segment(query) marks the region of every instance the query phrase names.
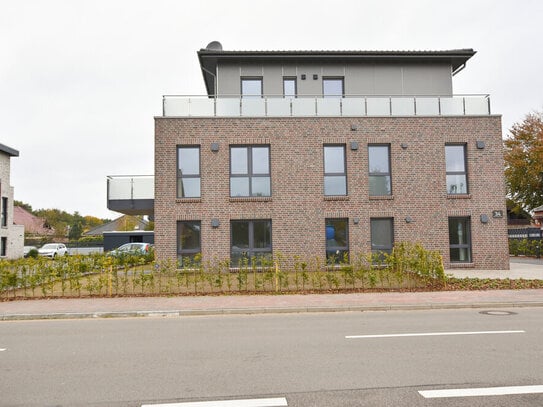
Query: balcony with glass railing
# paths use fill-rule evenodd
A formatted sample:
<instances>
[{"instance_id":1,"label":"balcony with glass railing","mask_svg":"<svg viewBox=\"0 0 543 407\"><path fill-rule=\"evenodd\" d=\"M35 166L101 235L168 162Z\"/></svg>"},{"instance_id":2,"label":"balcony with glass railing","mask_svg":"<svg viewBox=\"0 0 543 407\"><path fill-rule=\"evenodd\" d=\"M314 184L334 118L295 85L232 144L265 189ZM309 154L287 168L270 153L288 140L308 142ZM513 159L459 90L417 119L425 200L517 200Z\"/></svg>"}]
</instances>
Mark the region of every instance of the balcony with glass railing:
<instances>
[{"instance_id":1,"label":"balcony with glass railing","mask_svg":"<svg viewBox=\"0 0 543 407\"><path fill-rule=\"evenodd\" d=\"M163 99L163 117L326 117L359 117L414 116L486 116L491 114L489 95L418 96L367 96L349 95L334 98L318 96L289 97L275 96L266 96L259 98L242 98L238 95L234 96L223 95L219 97L199 96L165 95Z\"/></svg>"},{"instance_id":2,"label":"balcony with glass railing","mask_svg":"<svg viewBox=\"0 0 543 407\"><path fill-rule=\"evenodd\" d=\"M107 176L107 205L108 209L128 215L147 215L152 216L154 211L154 176L150 175L142 175L138 176Z\"/></svg>"}]
</instances>

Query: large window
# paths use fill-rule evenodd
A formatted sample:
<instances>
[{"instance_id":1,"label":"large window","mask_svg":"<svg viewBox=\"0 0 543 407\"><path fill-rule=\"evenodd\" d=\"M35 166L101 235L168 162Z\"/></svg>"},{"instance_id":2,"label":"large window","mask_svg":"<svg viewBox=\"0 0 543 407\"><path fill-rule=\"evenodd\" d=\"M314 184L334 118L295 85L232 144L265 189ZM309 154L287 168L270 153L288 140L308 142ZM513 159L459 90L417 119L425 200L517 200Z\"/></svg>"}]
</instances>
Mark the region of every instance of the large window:
<instances>
[{"instance_id":1,"label":"large window","mask_svg":"<svg viewBox=\"0 0 543 407\"><path fill-rule=\"evenodd\" d=\"M449 234L450 256L450 262L468 263L471 262L471 238L470 217L449 217Z\"/></svg>"},{"instance_id":2,"label":"large window","mask_svg":"<svg viewBox=\"0 0 543 407\"><path fill-rule=\"evenodd\" d=\"M201 221L181 221L177 223L177 238L178 243L177 245L178 259L181 266L189 264L194 261L196 255L201 253Z\"/></svg>"},{"instance_id":3,"label":"large window","mask_svg":"<svg viewBox=\"0 0 543 407\"><path fill-rule=\"evenodd\" d=\"M330 196L339 195L347 195L346 161L345 158L345 145L324 145L324 195Z\"/></svg>"},{"instance_id":4,"label":"large window","mask_svg":"<svg viewBox=\"0 0 543 407\"><path fill-rule=\"evenodd\" d=\"M369 167L369 196L376 196L391 195L392 191L391 186L390 159L390 145L368 145Z\"/></svg>"},{"instance_id":5,"label":"large window","mask_svg":"<svg viewBox=\"0 0 543 407\"><path fill-rule=\"evenodd\" d=\"M179 146L178 151L177 198L200 198L200 146Z\"/></svg>"},{"instance_id":6,"label":"large window","mask_svg":"<svg viewBox=\"0 0 543 407\"><path fill-rule=\"evenodd\" d=\"M231 146L230 151L230 193L231 197L271 196L270 165L270 146Z\"/></svg>"},{"instance_id":7,"label":"large window","mask_svg":"<svg viewBox=\"0 0 543 407\"><path fill-rule=\"evenodd\" d=\"M344 96L344 79L341 77L337 77L333 78L323 78L323 97L340 97L340 98Z\"/></svg>"},{"instance_id":8,"label":"large window","mask_svg":"<svg viewBox=\"0 0 543 407\"><path fill-rule=\"evenodd\" d=\"M231 222L231 263L232 267L238 267L244 264L252 264L254 260L260 266L262 258L271 258L272 253L271 234L271 220L236 220Z\"/></svg>"},{"instance_id":9,"label":"large window","mask_svg":"<svg viewBox=\"0 0 543 407\"><path fill-rule=\"evenodd\" d=\"M262 78L258 77L245 78L241 77L241 94L242 98L261 98L263 94L263 89Z\"/></svg>"},{"instance_id":10,"label":"large window","mask_svg":"<svg viewBox=\"0 0 543 407\"><path fill-rule=\"evenodd\" d=\"M326 246L326 256L328 264L337 264L343 261L348 261L349 247L348 219L326 219L325 222Z\"/></svg>"},{"instance_id":11,"label":"large window","mask_svg":"<svg viewBox=\"0 0 543 407\"><path fill-rule=\"evenodd\" d=\"M391 253L393 248L394 241L393 224L393 218L371 218L370 221L371 243L371 247L372 253L382 254L385 253Z\"/></svg>"},{"instance_id":12,"label":"large window","mask_svg":"<svg viewBox=\"0 0 543 407\"><path fill-rule=\"evenodd\" d=\"M466 164L466 144L456 145L445 145L446 168L446 172L447 194L467 194L468 190Z\"/></svg>"},{"instance_id":13,"label":"large window","mask_svg":"<svg viewBox=\"0 0 543 407\"><path fill-rule=\"evenodd\" d=\"M296 97L297 93L297 85L296 78L294 77L284 77L283 80L283 93L284 97Z\"/></svg>"}]
</instances>

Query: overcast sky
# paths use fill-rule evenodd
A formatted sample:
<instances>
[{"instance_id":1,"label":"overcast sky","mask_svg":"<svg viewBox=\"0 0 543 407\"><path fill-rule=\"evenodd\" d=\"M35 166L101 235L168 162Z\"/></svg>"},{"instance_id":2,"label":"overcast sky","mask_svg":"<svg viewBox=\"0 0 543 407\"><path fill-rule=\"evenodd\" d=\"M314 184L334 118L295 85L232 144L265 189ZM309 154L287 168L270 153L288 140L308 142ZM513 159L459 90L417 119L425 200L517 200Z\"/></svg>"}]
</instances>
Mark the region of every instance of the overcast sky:
<instances>
[{"instance_id":1,"label":"overcast sky","mask_svg":"<svg viewBox=\"0 0 543 407\"><path fill-rule=\"evenodd\" d=\"M57 208L86 215L114 218L120 215L106 209L106 175L141 175L154 173L154 116L161 115L162 94L204 94L205 90L195 51L215 40L221 41L224 50L437 50L472 48L478 52L453 80L454 93L490 94L493 113L503 115L504 137L513 123L521 121L528 112L543 109L543 0L489 1L386 1L315 1L277 0L265 1L97 0L29 1L0 0L0 142L20 151L20 157L12 159L11 183L15 188L15 199L29 203L35 208Z\"/></svg>"}]
</instances>

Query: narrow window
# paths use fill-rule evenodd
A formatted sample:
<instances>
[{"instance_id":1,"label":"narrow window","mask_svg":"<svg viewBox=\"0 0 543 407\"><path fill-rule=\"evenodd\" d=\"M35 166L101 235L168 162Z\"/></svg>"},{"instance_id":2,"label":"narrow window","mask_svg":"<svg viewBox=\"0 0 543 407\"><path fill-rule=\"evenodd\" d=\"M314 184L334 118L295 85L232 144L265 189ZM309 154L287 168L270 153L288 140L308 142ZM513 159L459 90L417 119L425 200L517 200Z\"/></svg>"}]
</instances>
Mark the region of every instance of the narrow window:
<instances>
[{"instance_id":1,"label":"narrow window","mask_svg":"<svg viewBox=\"0 0 543 407\"><path fill-rule=\"evenodd\" d=\"M389 255L392 251L394 242L393 233L393 218L371 218L370 221L371 243L371 247L372 253L382 256L383 253L388 253Z\"/></svg>"},{"instance_id":2,"label":"narrow window","mask_svg":"<svg viewBox=\"0 0 543 407\"><path fill-rule=\"evenodd\" d=\"M296 78L294 77L284 77L283 80L283 93L284 97L290 97L295 98L297 95L297 85Z\"/></svg>"},{"instance_id":3,"label":"narrow window","mask_svg":"<svg viewBox=\"0 0 543 407\"><path fill-rule=\"evenodd\" d=\"M179 264L182 266L191 264L195 260L195 256L201 253L201 221L181 221L177 223L177 232L178 240L177 248Z\"/></svg>"},{"instance_id":4,"label":"narrow window","mask_svg":"<svg viewBox=\"0 0 543 407\"><path fill-rule=\"evenodd\" d=\"M349 252L348 225L348 219L326 219L325 222L326 244L326 256L328 264L338 264L343 261L348 261Z\"/></svg>"},{"instance_id":5,"label":"narrow window","mask_svg":"<svg viewBox=\"0 0 543 407\"><path fill-rule=\"evenodd\" d=\"M271 196L270 161L270 146L231 146L230 151L230 193L231 197Z\"/></svg>"},{"instance_id":6,"label":"narrow window","mask_svg":"<svg viewBox=\"0 0 543 407\"><path fill-rule=\"evenodd\" d=\"M0 243L0 256L5 257L7 254L7 237L2 237Z\"/></svg>"},{"instance_id":7,"label":"narrow window","mask_svg":"<svg viewBox=\"0 0 543 407\"><path fill-rule=\"evenodd\" d=\"M323 78L323 97L331 97L340 98L344 96L344 81L343 77L337 77L333 78Z\"/></svg>"},{"instance_id":8,"label":"narrow window","mask_svg":"<svg viewBox=\"0 0 543 407\"><path fill-rule=\"evenodd\" d=\"M324 195L329 196L334 196L347 195L346 163L345 156L345 145L324 145Z\"/></svg>"},{"instance_id":9,"label":"narrow window","mask_svg":"<svg viewBox=\"0 0 543 407\"><path fill-rule=\"evenodd\" d=\"M470 217L450 217L448 221L449 223L449 233L450 255L450 262L467 263L471 262L471 238Z\"/></svg>"},{"instance_id":10,"label":"narrow window","mask_svg":"<svg viewBox=\"0 0 543 407\"><path fill-rule=\"evenodd\" d=\"M263 87L262 78L258 77L246 78L241 77L241 94L242 98L261 98L263 94Z\"/></svg>"},{"instance_id":11,"label":"narrow window","mask_svg":"<svg viewBox=\"0 0 543 407\"><path fill-rule=\"evenodd\" d=\"M8 207L8 198L6 197L2 197L1 204L2 205L1 212L1 226L3 227L7 227Z\"/></svg>"},{"instance_id":12,"label":"narrow window","mask_svg":"<svg viewBox=\"0 0 543 407\"><path fill-rule=\"evenodd\" d=\"M271 234L271 220L236 220L231 222L231 263L232 267L238 267L244 264L250 265L255 261L257 265L262 265L262 258L271 258L272 253Z\"/></svg>"},{"instance_id":13,"label":"narrow window","mask_svg":"<svg viewBox=\"0 0 543 407\"><path fill-rule=\"evenodd\" d=\"M178 148L177 198L198 198L201 196L200 187L200 146L182 146Z\"/></svg>"},{"instance_id":14,"label":"narrow window","mask_svg":"<svg viewBox=\"0 0 543 407\"><path fill-rule=\"evenodd\" d=\"M378 196L391 195L392 191L391 186L390 159L390 145L368 145L369 169L369 196Z\"/></svg>"},{"instance_id":15,"label":"narrow window","mask_svg":"<svg viewBox=\"0 0 543 407\"><path fill-rule=\"evenodd\" d=\"M466 144L461 145L445 145L446 167L447 194L468 194L466 163Z\"/></svg>"}]
</instances>

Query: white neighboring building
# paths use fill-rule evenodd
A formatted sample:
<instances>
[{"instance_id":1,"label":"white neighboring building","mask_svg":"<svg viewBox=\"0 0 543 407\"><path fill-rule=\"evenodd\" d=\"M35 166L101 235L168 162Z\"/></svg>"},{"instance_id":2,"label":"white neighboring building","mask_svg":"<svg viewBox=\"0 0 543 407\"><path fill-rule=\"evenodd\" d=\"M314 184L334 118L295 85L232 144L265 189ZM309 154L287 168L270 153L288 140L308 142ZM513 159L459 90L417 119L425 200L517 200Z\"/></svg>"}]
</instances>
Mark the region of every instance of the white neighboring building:
<instances>
[{"instance_id":1,"label":"white neighboring building","mask_svg":"<svg viewBox=\"0 0 543 407\"><path fill-rule=\"evenodd\" d=\"M10 184L10 161L11 157L19 157L18 151L0 143L0 258L15 259L23 256L24 236L24 225L14 225L13 221L14 201L14 189Z\"/></svg>"}]
</instances>

